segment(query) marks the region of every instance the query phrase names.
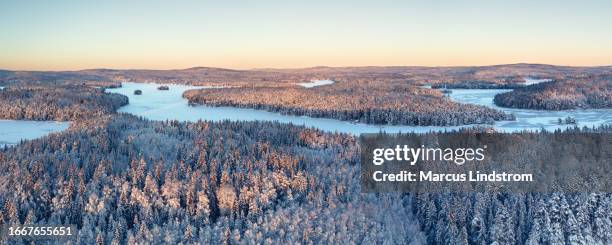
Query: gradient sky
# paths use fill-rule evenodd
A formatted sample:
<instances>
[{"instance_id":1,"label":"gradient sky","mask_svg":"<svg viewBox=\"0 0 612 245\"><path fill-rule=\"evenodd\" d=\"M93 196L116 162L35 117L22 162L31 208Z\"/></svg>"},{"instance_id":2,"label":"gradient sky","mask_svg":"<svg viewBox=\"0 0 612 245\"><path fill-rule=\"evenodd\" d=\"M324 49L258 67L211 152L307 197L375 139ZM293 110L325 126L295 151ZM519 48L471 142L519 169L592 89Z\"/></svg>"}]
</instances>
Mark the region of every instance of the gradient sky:
<instances>
[{"instance_id":1,"label":"gradient sky","mask_svg":"<svg viewBox=\"0 0 612 245\"><path fill-rule=\"evenodd\" d=\"M410 65L442 66L455 65L481 65L524 62L566 65L612 65L612 1L501 1L493 0L471 1L294 1L287 0L271 1L70 1L53 0L25 1L0 1L0 68L18 70L71 70L91 68L134 68L167 69L206 66L233 68L296 67L319 66Z\"/></svg>"}]
</instances>

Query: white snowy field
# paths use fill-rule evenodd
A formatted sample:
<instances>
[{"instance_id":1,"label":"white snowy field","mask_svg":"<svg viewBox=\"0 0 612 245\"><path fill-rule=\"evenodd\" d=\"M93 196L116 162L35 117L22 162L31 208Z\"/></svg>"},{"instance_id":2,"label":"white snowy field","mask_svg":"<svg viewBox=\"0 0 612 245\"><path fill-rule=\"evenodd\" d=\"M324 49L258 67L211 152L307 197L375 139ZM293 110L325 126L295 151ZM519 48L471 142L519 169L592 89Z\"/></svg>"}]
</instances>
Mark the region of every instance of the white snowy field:
<instances>
[{"instance_id":1,"label":"white snowy field","mask_svg":"<svg viewBox=\"0 0 612 245\"><path fill-rule=\"evenodd\" d=\"M335 83L335 81L329 80L313 80L313 81L306 83L298 83L298 85L299 85L306 88L311 88L319 86L328 85Z\"/></svg>"}]
</instances>

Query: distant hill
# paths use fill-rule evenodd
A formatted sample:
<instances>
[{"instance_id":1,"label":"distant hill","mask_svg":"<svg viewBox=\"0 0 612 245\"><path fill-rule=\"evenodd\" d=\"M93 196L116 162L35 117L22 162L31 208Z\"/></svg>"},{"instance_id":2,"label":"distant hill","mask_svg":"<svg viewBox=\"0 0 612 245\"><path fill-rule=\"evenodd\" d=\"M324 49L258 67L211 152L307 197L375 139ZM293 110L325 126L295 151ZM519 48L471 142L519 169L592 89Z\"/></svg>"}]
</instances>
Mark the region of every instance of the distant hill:
<instances>
[{"instance_id":1,"label":"distant hill","mask_svg":"<svg viewBox=\"0 0 612 245\"><path fill-rule=\"evenodd\" d=\"M106 69L92 69L76 71L47 72L33 71L14 71L0 70L0 82L5 83L12 81L69 82L87 81L118 82L126 81L168 83L197 84L222 83L226 84L233 83L237 85L246 84L254 84L268 86L307 81L315 79L329 79L340 80L363 79L389 81L409 81L418 84L432 84L444 82L450 83L468 80L481 80L502 83L507 77L520 76L526 76L540 78L562 78L570 76L578 76L612 74L612 66L582 67L559 66L540 64L522 64L515 64L480 66L438 67L408 66L375 66L353 67L332 67L320 66L307 68L285 69L273 69L275 68L242 70L208 67L195 67L186 69L162 70L130 69L126 70Z\"/></svg>"}]
</instances>

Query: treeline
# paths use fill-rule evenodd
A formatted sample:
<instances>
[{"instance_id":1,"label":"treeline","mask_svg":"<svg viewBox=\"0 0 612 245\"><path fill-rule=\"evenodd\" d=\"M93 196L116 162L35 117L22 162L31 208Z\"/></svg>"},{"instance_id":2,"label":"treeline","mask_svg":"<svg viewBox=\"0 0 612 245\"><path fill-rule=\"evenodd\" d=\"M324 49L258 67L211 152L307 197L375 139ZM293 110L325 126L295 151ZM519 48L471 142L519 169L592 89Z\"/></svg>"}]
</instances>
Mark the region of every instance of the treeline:
<instances>
[{"instance_id":1,"label":"treeline","mask_svg":"<svg viewBox=\"0 0 612 245\"><path fill-rule=\"evenodd\" d=\"M132 70L96 69L75 71L53 72L21 71L12 71L0 70L0 85L5 84L38 81L42 83L65 82L78 83L95 81L99 83L124 82L128 81L134 82L175 83L197 85L259 86L271 87L276 86L289 86L293 84L312 80L329 79L336 81L341 80L349 81L361 79L401 82L409 82L416 85L444 83L454 84L464 81L485 81L498 84L515 82L506 78L519 77L531 77L562 78L571 76L608 74L612 72L612 68L603 66L595 67L575 67L534 64L511 64L507 65L479 66L445 67L397 66L331 67L322 66L298 69L260 69L238 70L208 67L195 67L187 69L173 70Z\"/></svg>"},{"instance_id":2,"label":"treeline","mask_svg":"<svg viewBox=\"0 0 612 245\"><path fill-rule=\"evenodd\" d=\"M280 123L258 122L181 123L175 121L153 122L122 114L74 122L70 130L28 142L0 151L0 224L76 224L79 230L77 244L138 244L149 243L228 244L251 243L259 244L330 243L387 243L399 241L423 243L424 239L412 214L408 197L397 194L380 196L359 193L359 176L358 149L354 137L343 134L326 134L319 131Z\"/></svg>"},{"instance_id":3,"label":"treeline","mask_svg":"<svg viewBox=\"0 0 612 245\"><path fill-rule=\"evenodd\" d=\"M525 78L521 77L514 76L501 79L493 80L464 80L452 82L445 82L434 84L431 87L435 89L440 89L444 88L449 89L512 89L521 88L525 86Z\"/></svg>"},{"instance_id":4,"label":"treeline","mask_svg":"<svg viewBox=\"0 0 612 245\"><path fill-rule=\"evenodd\" d=\"M496 95L494 99L494 103L499 106L517 108L555 110L598 108L612 108L612 76L607 75L605 76L597 76L575 77L551 82L532 85L509 92Z\"/></svg>"},{"instance_id":5,"label":"treeline","mask_svg":"<svg viewBox=\"0 0 612 245\"><path fill-rule=\"evenodd\" d=\"M492 123L499 120L514 120L513 116L487 107L455 103L443 97L439 91L424 89L409 85L403 82L392 82L361 80L355 80L348 82L341 81L332 85L322 86L308 89L298 88L268 88L264 87L246 88L232 88L193 90L185 92L183 96L188 99L191 105L201 104L213 106L228 106L259 109L293 115L304 115L312 117L322 117L373 124L384 124L422 126L446 126L485 123Z\"/></svg>"},{"instance_id":6,"label":"treeline","mask_svg":"<svg viewBox=\"0 0 612 245\"><path fill-rule=\"evenodd\" d=\"M79 85L78 86L66 85L55 86L51 85L41 86L35 86L24 84L18 86L8 87L0 91L0 118L5 119L50 120L63 121L89 118L115 112L120 107L128 103L128 98L124 95L105 93L103 89Z\"/></svg>"}]
</instances>

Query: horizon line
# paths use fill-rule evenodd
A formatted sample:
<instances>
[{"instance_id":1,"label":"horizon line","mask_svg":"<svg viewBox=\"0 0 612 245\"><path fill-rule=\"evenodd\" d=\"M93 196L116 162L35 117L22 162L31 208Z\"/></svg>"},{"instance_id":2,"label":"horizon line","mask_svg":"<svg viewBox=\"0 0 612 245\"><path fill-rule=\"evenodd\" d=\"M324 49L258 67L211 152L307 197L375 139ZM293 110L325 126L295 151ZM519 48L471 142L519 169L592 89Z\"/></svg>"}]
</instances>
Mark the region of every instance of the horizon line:
<instances>
[{"instance_id":1,"label":"horizon line","mask_svg":"<svg viewBox=\"0 0 612 245\"><path fill-rule=\"evenodd\" d=\"M0 67L0 71L21 72L78 72L96 70L115 70L120 71L137 70L160 71L177 71L202 68L213 69L219 69L241 71L266 70L301 70L317 68L366 68L370 67L375 68L391 67L430 68L456 68L479 67L507 66L518 65L534 65L547 66L564 67L587 68L601 68L612 67L612 64L604 65L562 65L558 64L536 63L518 62L520 63L505 63L482 65L441 65L437 66L417 65L373 65L351 66L329 66L325 65L296 67L286 67L282 68L274 67L235 68L233 68L218 66L194 66L182 68L169 68L165 69L147 68L108 68L102 67L79 69L70 70L62 69L39 70L31 69L17 70L7 69Z\"/></svg>"}]
</instances>

